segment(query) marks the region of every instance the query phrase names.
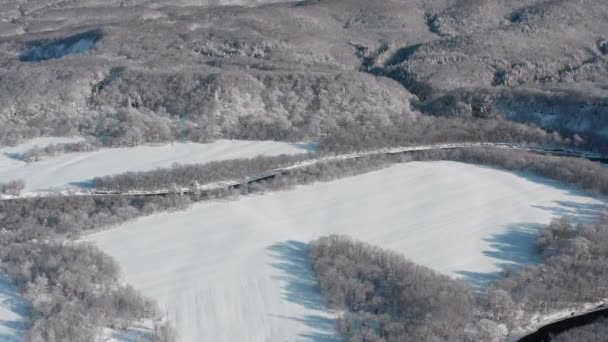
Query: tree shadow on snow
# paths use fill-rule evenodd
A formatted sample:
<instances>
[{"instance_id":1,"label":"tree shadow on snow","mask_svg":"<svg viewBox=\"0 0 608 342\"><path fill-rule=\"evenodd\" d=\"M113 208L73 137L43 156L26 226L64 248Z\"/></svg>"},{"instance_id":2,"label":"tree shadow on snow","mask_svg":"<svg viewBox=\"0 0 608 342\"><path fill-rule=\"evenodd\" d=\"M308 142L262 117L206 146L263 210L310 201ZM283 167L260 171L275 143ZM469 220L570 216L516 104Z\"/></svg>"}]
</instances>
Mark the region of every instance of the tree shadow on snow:
<instances>
[{"instance_id":1,"label":"tree shadow on snow","mask_svg":"<svg viewBox=\"0 0 608 342\"><path fill-rule=\"evenodd\" d=\"M319 142L317 141L311 141L313 142L301 143L291 143L291 145L295 147L306 151L307 152L317 152L319 148Z\"/></svg>"},{"instance_id":2,"label":"tree shadow on snow","mask_svg":"<svg viewBox=\"0 0 608 342\"><path fill-rule=\"evenodd\" d=\"M282 288L282 298L290 302L295 303L308 309L313 310L325 311L327 309L324 304L324 300L317 286L315 274L308 257L309 249L307 244L297 241L287 241L274 244L266 249L276 261L270 265L281 272L281 275L272 278L286 283ZM292 317L277 315L272 315L275 317L300 322L310 328L313 332L300 333L300 337L310 341L336 342L342 340L337 334L335 329L336 323L334 319L317 315L307 315L303 317Z\"/></svg>"},{"instance_id":3,"label":"tree shadow on snow","mask_svg":"<svg viewBox=\"0 0 608 342\"><path fill-rule=\"evenodd\" d=\"M0 276L0 307L1 307L22 317L25 318L29 315L29 304L25 299L18 295L17 289L4 278ZM15 320L11 321L7 320L0 320L0 326L8 330L15 331L17 335L25 330L24 322L20 320ZM4 334L0 334L0 341L19 341L21 338Z\"/></svg>"},{"instance_id":4,"label":"tree shadow on snow","mask_svg":"<svg viewBox=\"0 0 608 342\"><path fill-rule=\"evenodd\" d=\"M598 216L606 207L602 204L580 203L572 201L555 201L555 206L533 206L533 207L549 211L556 217L567 216L572 218L573 222L578 223L586 223L597 222Z\"/></svg>"},{"instance_id":5,"label":"tree shadow on snow","mask_svg":"<svg viewBox=\"0 0 608 342\"><path fill-rule=\"evenodd\" d=\"M343 340L336 332L336 320L327 317L315 315L308 315L304 317L292 317L281 315L272 315L272 317L295 321L302 323L308 327L315 330L314 332L299 333L299 337L309 341L320 342L342 342Z\"/></svg>"},{"instance_id":6,"label":"tree shadow on snow","mask_svg":"<svg viewBox=\"0 0 608 342\"><path fill-rule=\"evenodd\" d=\"M457 271L456 274L460 275L461 279L469 283L475 293L483 293L485 289L495 281L501 276L502 272L494 272L486 273L466 271Z\"/></svg>"},{"instance_id":7,"label":"tree shadow on snow","mask_svg":"<svg viewBox=\"0 0 608 342\"><path fill-rule=\"evenodd\" d=\"M537 251L535 243L538 234L543 227L542 224L523 223L519 224L510 225L505 233L497 234L483 240L490 243L491 250L484 251L483 254L499 261L503 263L515 266L519 266L527 264L536 264L543 261Z\"/></svg>"},{"instance_id":8,"label":"tree shadow on snow","mask_svg":"<svg viewBox=\"0 0 608 342\"><path fill-rule=\"evenodd\" d=\"M79 181L69 182L68 185L74 187L76 187L84 189L92 189L95 187L93 181L91 180L86 180L84 181Z\"/></svg>"},{"instance_id":9,"label":"tree shadow on snow","mask_svg":"<svg viewBox=\"0 0 608 342\"><path fill-rule=\"evenodd\" d=\"M471 284L476 292L484 291L490 285L502 276L507 268L519 270L528 265L541 264L543 260L536 247L536 239L545 225L534 223L516 223L508 226L505 232L500 234L495 234L485 239L489 244L490 249L483 251L483 254L496 260L500 271L496 272L483 273L466 271L455 272ZM596 221L605 208L604 204L592 204L569 201L555 201L553 206L533 206L536 208L549 211L554 217L569 216L573 223L587 223Z\"/></svg>"},{"instance_id":10,"label":"tree shadow on snow","mask_svg":"<svg viewBox=\"0 0 608 342\"><path fill-rule=\"evenodd\" d=\"M488 169L500 172L511 174L524 179L531 182L544 185L560 190L569 195L583 197L587 197L591 196L591 194L582 189L577 187L573 185L569 185L559 181L551 179L525 171L510 170L497 166L480 164L476 163L463 163L468 164L474 165L480 168Z\"/></svg>"},{"instance_id":11,"label":"tree shadow on snow","mask_svg":"<svg viewBox=\"0 0 608 342\"><path fill-rule=\"evenodd\" d=\"M11 159L19 161L22 161L23 159L23 158L22 154L11 152L4 152L3 155L8 158Z\"/></svg>"},{"instance_id":12,"label":"tree shadow on snow","mask_svg":"<svg viewBox=\"0 0 608 342\"><path fill-rule=\"evenodd\" d=\"M479 292L484 290L503 275L506 268L521 269L527 265L540 264L543 260L535 247L535 243L539 233L546 225L540 224L523 222L509 225L504 233L492 235L484 240L490 243L490 249L483 251L483 254L496 260L496 264L501 271L484 273L463 270L456 273L471 284L475 291ZM549 212L554 217L569 216L573 223L588 223L597 221L601 213L605 211L606 207L605 203L586 203L569 200L565 201L558 200L549 205L533 205L534 208ZM505 170L499 167L475 164L480 167L513 174L532 182L545 185L562 191L567 195L585 198L591 195L575 187L526 172Z\"/></svg>"},{"instance_id":13,"label":"tree shadow on snow","mask_svg":"<svg viewBox=\"0 0 608 342\"><path fill-rule=\"evenodd\" d=\"M470 283L475 292L483 292L490 285L504 274L504 270L508 267L515 269L520 269L528 265L532 265L541 263L542 259L538 253L535 244L536 238L543 225L539 224L526 223L510 225L505 233L497 234L493 235L483 240L488 242L491 249L483 251L484 255L496 260L499 271L486 273L467 271L462 271L456 272L465 280Z\"/></svg>"}]
</instances>

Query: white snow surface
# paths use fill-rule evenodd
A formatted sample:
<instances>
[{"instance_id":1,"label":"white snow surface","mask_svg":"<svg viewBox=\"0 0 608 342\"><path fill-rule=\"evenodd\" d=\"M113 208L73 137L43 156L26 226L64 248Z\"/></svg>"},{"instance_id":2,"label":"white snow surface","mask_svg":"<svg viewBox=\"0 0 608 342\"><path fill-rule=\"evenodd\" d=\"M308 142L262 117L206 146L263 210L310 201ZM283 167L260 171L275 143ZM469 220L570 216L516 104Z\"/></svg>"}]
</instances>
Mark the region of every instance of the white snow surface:
<instances>
[{"instance_id":1,"label":"white snow surface","mask_svg":"<svg viewBox=\"0 0 608 342\"><path fill-rule=\"evenodd\" d=\"M315 148L314 144L301 144L267 141L254 141L220 140L209 144L186 143L180 143L156 145L145 145L128 148L108 148L90 152L70 153L47 159L38 162L28 163L15 159L15 154L23 153L37 145L42 147L52 143L76 142L83 138L40 138L18 146L0 149L0 183L15 179L23 179L26 184L23 194L78 187L95 177L134 171L144 171L160 168L170 167L173 163L189 164L240 158L248 158L260 155L273 155L301 153L310 151Z\"/></svg>"},{"instance_id":2,"label":"white snow surface","mask_svg":"<svg viewBox=\"0 0 608 342\"><path fill-rule=\"evenodd\" d=\"M125 330L116 330L109 328L104 328L98 342L137 342L150 341L154 333L153 328L153 322L147 320L143 322L139 322Z\"/></svg>"},{"instance_id":3,"label":"white snow surface","mask_svg":"<svg viewBox=\"0 0 608 342\"><path fill-rule=\"evenodd\" d=\"M15 287L3 277L0 277L0 341L7 342L21 342L24 331L23 321L28 317L28 312L29 306L26 300L20 296Z\"/></svg>"},{"instance_id":4,"label":"white snow surface","mask_svg":"<svg viewBox=\"0 0 608 342\"><path fill-rule=\"evenodd\" d=\"M199 203L184 211L158 214L136 220L114 229L96 233L87 237L116 259L124 270L126 281L158 301L178 330L183 341L339 341L333 328L335 313L327 311L315 286L314 277L307 259L306 241L334 233L344 234L401 253L412 260L446 274L465 278L477 286L485 286L505 264L521 265L540 261L533 248L537 231L553 217L568 214L581 221L594 219L603 202L566 186L539 178L485 167L453 162L412 162L354 177L282 191L244 197L238 200Z\"/></svg>"},{"instance_id":5,"label":"white snow surface","mask_svg":"<svg viewBox=\"0 0 608 342\"><path fill-rule=\"evenodd\" d=\"M26 152L30 150L35 147L43 148L52 144L60 144L75 143L80 142L86 140L81 137L40 137L38 138L32 139L15 146L7 147L0 148L0 154L2 154L3 161L7 161L3 158L8 158L12 154L21 154Z\"/></svg>"}]
</instances>

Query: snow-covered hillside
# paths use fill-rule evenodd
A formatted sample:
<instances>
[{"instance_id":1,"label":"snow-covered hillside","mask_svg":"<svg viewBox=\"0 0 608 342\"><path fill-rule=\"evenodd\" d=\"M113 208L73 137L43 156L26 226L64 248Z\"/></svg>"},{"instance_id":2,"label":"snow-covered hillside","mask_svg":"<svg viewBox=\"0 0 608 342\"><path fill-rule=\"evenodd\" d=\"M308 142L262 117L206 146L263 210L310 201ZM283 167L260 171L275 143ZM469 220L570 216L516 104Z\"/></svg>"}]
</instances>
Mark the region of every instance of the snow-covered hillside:
<instances>
[{"instance_id":1,"label":"snow-covered hillside","mask_svg":"<svg viewBox=\"0 0 608 342\"><path fill-rule=\"evenodd\" d=\"M31 141L15 147L0 149L0 182L16 179L23 179L26 183L25 193L66 187L71 184L79 186L96 176L101 176L132 171L144 171L162 167L169 167L174 163L192 164L212 161L254 157L260 155L274 155L300 153L308 152L314 149L314 145L266 141L250 141L222 140L207 144L187 143L176 143L150 146L146 145L128 148L103 149L99 151L67 154L33 163L26 163L15 158L16 154L23 153L37 145L44 146L50 143L61 143L78 141L71 138L44 138Z\"/></svg>"},{"instance_id":2,"label":"snow-covered hillside","mask_svg":"<svg viewBox=\"0 0 608 342\"><path fill-rule=\"evenodd\" d=\"M505 172L491 168L451 162L413 162L347 179L299 187L293 190L246 197L236 201L201 203L183 212L156 215L87 237L117 259L123 267L127 281L160 303L176 326L183 341L327 341L338 340L334 333L332 315L324 307L307 260L306 242L322 235L341 233L402 253L414 261L445 273L464 278L481 287L494 277L503 264L524 264L538 261L533 244L536 231L553 217L566 214L575 216L579 220L590 220L603 203L563 185L533 177Z\"/></svg>"}]
</instances>

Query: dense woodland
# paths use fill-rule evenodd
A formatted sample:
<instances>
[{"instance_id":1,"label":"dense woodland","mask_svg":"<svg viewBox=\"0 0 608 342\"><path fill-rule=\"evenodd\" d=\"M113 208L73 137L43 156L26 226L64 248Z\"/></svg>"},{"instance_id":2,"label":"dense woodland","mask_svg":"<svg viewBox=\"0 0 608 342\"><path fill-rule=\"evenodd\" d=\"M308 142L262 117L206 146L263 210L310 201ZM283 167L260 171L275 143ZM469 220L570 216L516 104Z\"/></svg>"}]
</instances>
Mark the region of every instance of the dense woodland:
<instances>
[{"instance_id":1,"label":"dense woodland","mask_svg":"<svg viewBox=\"0 0 608 342\"><path fill-rule=\"evenodd\" d=\"M330 307L345 312L338 320L338 330L350 341L453 341L461 338L472 314L472 296L470 286L462 281L453 279L422 266L414 264L400 255L342 236L329 236L310 242L310 259L317 276L317 280L320 289L327 299Z\"/></svg>"},{"instance_id":2,"label":"dense woodland","mask_svg":"<svg viewBox=\"0 0 608 342\"><path fill-rule=\"evenodd\" d=\"M25 340L35 342L58 341L91 341L106 327L124 329L139 321L154 321L154 330L148 337L151 341L166 342L174 341L176 335L169 324L162 320L162 314L153 302L144 298L135 290L122 284L118 267L114 261L94 246L70 241L88 230L114 225L141 215L149 214L161 210L182 208L190 201L183 197L160 197L138 198L114 197L43 197L26 199L0 201L0 269L20 290L32 304L32 314Z\"/></svg>"},{"instance_id":3,"label":"dense woodland","mask_svg":"<svg viewBox=\"0 0 608 342\"><path fill-rule=\"evenodd\" d=\"M350 341L501 341L510 329L528 325L533 316L553 313L565 309L575 310L586 304L605 300L608 296L608 217L603 216L598 223L581 224L575 227L566 216L555 220L541 231L537 241L538 249L544 259L544 263L527 267L523 270L506 269L503 277L482 293L473 298L470 285L439 274L407 260L401 255L341 236L323 237L310 243L310 259L317 276L317 282L330 307L341 311L336 328ZM594 323L567 331L555 337L555 341L601 341L606 331L605 318Z\"/></svg>"},{"instance_id":4,"label":"dense woodland","mask_svg":"<svg viewBox=\"0 0 608 342\"><path fill-rule=\"evenodd\" d=\"M171 188L187 188L197 184L203 184L229 180L240 181L249 178L254 178L274 169L292 165L314 157L310 154L301 154L299 155L283 155L271 157L261 156L248 159L242 159L185 165L175 164L169 169L160 169L144 172L132 172L116 175L94 178L92 181L95 188L103 190L114 190L124 192L134 190L146 190L150 191Z\"/></svg>"},{"instance_id":5,"label":"dense woodland","mask_svg":"<svg viewBox=\"0 0 608 342\"><path fill-rule=\"evenodd\" d=\"M392 125L384 127L380 130L370 129L363 127L353 127L348 130L342 131L323 137L320 141L320 149L323 151L340 153L386 147L442 143L465 142L509 142L542 146L575 146L572 138L564 138L558 132L549 133L537 127L514 123L498 119L475 120L466 118L424 117L415 122L402 125Z\"/></svg>"},{"instance_id":6,"label":"dense woodland","mask_svg":"<svg viewBox=\"0 0 608 342\"><path fill-rule=\"evenodd\" d=\"M182 0L81 1L5 0L0 11L0 136L0 144L12 144L35 136L89 134L111 146L177 139L200 141L217 138L282 139L316 138L360 126L378 130L434 116L480 120L499 118L533 124L566 136L578 134L586 141L606 141L608 37L605 17L608 7L604 1L487 0L437 0L427 1L371 0L300 1L230 0L206 1ZM266 6L220 6L263 4Z\"/></svg>"},{"instance_id":7,"label":"dense woodland","mask_svg":"<svg viewBox=\"0 0 608 342\"><path fill-rule=\"evenodd\" d=\"M544 259L544 263L537 266L529 266L521 272L510 272L490 289L486 308L488 312L497 312L502 314L494 318L511 326L524 323L535 313L549 313L564 309L571 309L585 303L595 303L608 298L608 226L608 217L602 217L599 223L588 223L575 226L566 218L557 219L542 231L537 240L537 246ZM517 317L516 312L524 312L523 316Z\"/></svg>"},{"instance_id":8,"label":"dense woodland","mask_svg":"<svg viewBox=\"0 0 608 342\"><path fill-rule=\"evenodd\" d=\"M24 189L25 185L24 181L22 180L13 180L6 183L0 183L0 194L13 195L15 196L20 194L23 189Z\"/></svg>"},{"instance_id":9,"label":"dense woodland","mask_svg":"<svg viewBox=\"0 0 608 342\"><path fill-rule=\"evenodd\" d=\"M26 341L38 342L81 341L94 341L99 337L103 329L107 327L119 330L129 328L133 323L143 319L157 320L161 317L154 303L144 298L131 287L121 284L118 266L112 259L93 246L81 243L63 242L45 242L30 241L23 243L15 243L1 246L2 269L23 293L25 298L31 303L32 323L27 332ZM157 339L168 341L166 337L159 334Z\"/></svg>"}]
</instances>

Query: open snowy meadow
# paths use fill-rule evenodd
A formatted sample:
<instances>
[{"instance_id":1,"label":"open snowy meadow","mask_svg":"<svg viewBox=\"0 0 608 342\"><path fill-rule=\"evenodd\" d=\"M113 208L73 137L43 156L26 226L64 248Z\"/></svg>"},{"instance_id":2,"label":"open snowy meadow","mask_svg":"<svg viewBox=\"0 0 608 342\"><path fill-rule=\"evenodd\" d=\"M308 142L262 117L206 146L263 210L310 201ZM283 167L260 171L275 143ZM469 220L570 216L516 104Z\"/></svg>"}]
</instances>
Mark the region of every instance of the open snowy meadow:
<instances>
[{"instance_id":1,"label":"open snowy meadow","mask_svg":"<svg viewBox=\"0 0 608 342\"><path fill-rule=\"evenodd\" d=\"M516 266L540 261L533 244L537 231L554 217L569 215L578 221L592 220L604 203L572 188L536 177L508 172L492 168L453 162L411 162L354 177L282 191L244 197L233 201L215 201L197 204L184 211L158 214L136 220L116 228L91 235L85 239L95 243L119 262L123 269L126 281L159 303L178 330L182 341L335 341L340 339L334 331L334 313L327 311L315 285L314 276L307 259L307 242L320 236L336 233L343 234L401 253L413 261L450 275L467 279L477 288L482 288L508 264Z\"/></svg>"},{"instance_id":2,"label":"open snowy meadow","mask_svg":"<svg viewBox=\"0 0 608 342\"><path fill-rule=\"evenodd\" d=\"M207 144L185 143L146 145L129 148L103 149L91 152L71 153L45 159L38 162L27 163L17 159L18 155L26 152L35 146L44 147L50 144L72 143L81 141L81 138L70 138L53 137L35 139L13 147L0 148L0 182L22 179L26 182L25 194L30 195L50 190L60 190L68 188L78 189L78 186L84 184L93 177L133 171L143 171L163 167L169 167L174 163L203 163L212 161L254 157L260 155L272 155L302 153L314 150L314 144L299 144L265 141L252 141L222 140ZM23 321L28 315L28 305L13 286L4 279L0 277L0 341L20 341L23 333Z\"/></svg>"},{"instance_id":3,"label":"open snowy meadow","mask_svg":"<svg viewBox=\"0 0 608 342\"><path fill-rule=\"evenodd\" d=\"M171 167L173 163L193 164L214 161L254 157L260 155L270 156L284 154L304 153L314 150L314 144L298 144L281 142L261 141L219 140L215 142L206 144L192 143L182 143L150 145L145 145L129 148L105 148L97 151L87 152L70 153L49 158L36 162L27 163L18 159L18 155L28 151L35 146L42 147L52 143L61 143L78 142L79 138L38 138L18 146L0 149L0 180L5 181L20 179L25 181L24 194L52 190L59 190L67 188L77 188L82 185L86 186L86 182L95 177L134 171L146 171L154 169Z\"/></svg>"}]
</instances>

